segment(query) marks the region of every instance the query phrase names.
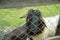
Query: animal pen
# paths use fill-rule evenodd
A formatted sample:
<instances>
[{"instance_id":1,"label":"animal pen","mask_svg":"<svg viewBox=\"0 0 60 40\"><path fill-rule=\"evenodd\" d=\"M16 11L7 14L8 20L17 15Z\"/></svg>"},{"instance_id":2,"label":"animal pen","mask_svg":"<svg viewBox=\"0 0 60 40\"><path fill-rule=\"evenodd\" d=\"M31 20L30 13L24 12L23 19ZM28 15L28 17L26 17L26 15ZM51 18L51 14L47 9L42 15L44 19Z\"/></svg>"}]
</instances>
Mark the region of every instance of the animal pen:
<instances>
[{"instance_id":1,"label":"animal pen","mask_svg":"<svg viewBox=\"0 0 60 40\"><path fill-rule=\"evenodd\" d=\"M60 0L0 0L0 40L60 40L60 35L59 37L60 33Z\"/></svg>"}]
</instances>

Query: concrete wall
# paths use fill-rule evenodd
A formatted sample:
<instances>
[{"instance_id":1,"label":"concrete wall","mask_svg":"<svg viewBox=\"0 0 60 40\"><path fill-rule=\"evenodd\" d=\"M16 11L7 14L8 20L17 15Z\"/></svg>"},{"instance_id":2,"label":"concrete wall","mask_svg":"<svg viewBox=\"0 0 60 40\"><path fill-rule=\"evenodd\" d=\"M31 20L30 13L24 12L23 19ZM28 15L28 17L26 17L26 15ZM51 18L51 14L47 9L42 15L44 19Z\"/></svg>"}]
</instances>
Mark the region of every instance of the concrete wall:
<instances>
[{"instance_id":1,"label":"concrete wall","mask_svg":"<svg viewBox=\"0 0 60 40\"><path fill-rule=\"evenodd\" d=\"M40 5L53 4L60 3L60 0L0 0L0 8L14 8L18 7L19 9L19 7L32 6Z\"/></svg>"}]
</instances>

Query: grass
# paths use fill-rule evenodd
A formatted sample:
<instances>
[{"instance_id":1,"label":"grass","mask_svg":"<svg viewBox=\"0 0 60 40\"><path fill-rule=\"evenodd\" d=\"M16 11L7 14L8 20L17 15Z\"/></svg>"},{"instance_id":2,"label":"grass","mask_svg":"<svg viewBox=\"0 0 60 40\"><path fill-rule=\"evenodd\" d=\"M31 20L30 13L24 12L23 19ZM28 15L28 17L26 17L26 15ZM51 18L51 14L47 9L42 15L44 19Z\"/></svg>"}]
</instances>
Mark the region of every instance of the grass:
<instances>
[{"instance_id":1,"label":"grass","mask_svg":"<svg viewBox=\"0 0 60 40\"><path fill-rule=\"evenodd\" d=\"M26 14L30 8L35 8L41 11L43 17L54 16L60 13L59 10L60 12L60 4L54 4L52 5L40 6L27 7L21 8L12 8L4 9L0 9L0 27L2 28L11 26L10 27L12 26L15 27L21 26L19 25L23 24L26 20L26 18L24 18L20 19L20 17Z\"/></svg>"},{"instance_id":2,"label":"grass","mask_svg":"<svg viewBox=\"0 0 60 40\"><path fill-rule=\"evenodd\" d=\"M25 7L23 8L12 8L4 9L0 9L0 26L12 26L10 25L14 26L18 26L25 22L25 18L22 19L18 18L26 14L29 8L30 9L32 7ZM53 4L55 5L51 5L41 6L33 6L33 8L35 8L41 11L43 16L45 17L57 15L59 12L60 8L60 4Z\"/></svg>"}]
</instances>

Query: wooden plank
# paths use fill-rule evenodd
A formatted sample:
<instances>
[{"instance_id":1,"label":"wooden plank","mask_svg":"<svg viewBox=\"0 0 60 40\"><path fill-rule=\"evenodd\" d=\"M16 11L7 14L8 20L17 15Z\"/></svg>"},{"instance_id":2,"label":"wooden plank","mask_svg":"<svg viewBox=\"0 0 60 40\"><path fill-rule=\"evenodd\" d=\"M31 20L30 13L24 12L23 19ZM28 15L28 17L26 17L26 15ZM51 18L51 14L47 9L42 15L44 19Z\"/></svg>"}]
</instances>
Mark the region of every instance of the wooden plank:
<instances>
[{"instance_id":1,"label":"wooden plank","mask_svg":"<svg viewBox=\"0 0 60 40\"><path fill-rule=\"evenodd\" d=\"M22 7L31 6L44 5L55 4L60 3L60 0L0 0L0 8L18 8Z\"/></svg>"}]
</instances>

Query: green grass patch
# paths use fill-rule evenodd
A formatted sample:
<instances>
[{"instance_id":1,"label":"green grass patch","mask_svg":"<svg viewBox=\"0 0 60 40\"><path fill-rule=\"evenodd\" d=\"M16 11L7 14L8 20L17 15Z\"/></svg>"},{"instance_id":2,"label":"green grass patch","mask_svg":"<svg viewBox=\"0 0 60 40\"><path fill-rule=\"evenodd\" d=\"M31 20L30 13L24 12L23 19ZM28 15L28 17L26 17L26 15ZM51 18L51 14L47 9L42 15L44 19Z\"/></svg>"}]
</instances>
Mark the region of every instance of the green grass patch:
<instances>
[{"instance_id":1,"label":"green grass patch","mask_svg":"<svg viewBox=\"0 0 60 40\"><path fill-rule=\"evenodd\" d=\"M25 18L22 19L18 18L26 14L28 10L28 9L33 8L35 8L41 11L41 12L44 17L53 16L54 16L60 13L59 10L60 12L60 4L54 4L52 5L40 6L27 7L21 8L12 8L4 9L0 9L0 26L4 26L2 27L9 26L18 26L24 23L26 20Z\"/></svg>"}]
</instances>

